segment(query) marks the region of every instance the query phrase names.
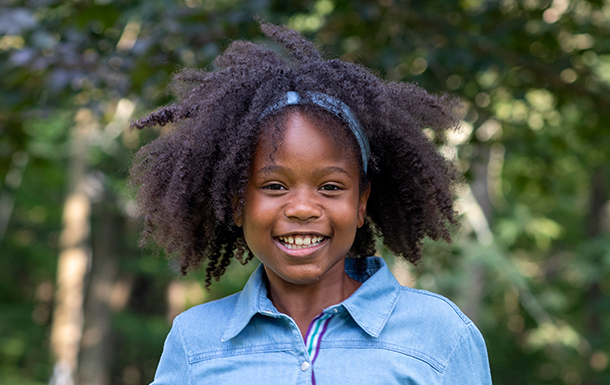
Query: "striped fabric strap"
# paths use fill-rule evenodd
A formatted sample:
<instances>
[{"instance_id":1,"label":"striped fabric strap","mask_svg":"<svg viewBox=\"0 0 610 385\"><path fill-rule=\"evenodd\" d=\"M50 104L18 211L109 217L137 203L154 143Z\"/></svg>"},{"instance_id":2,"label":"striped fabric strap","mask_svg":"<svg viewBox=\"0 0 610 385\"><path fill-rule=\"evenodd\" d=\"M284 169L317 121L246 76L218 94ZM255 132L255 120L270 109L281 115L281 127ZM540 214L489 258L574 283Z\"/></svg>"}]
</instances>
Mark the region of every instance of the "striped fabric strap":
<instances>
[{"instance_id":1,"label":"striped fabric strap","mask_svg":"<svg viewBox=\"0 0 610 385\"><path fill-rule=\"evenodd\" d=\"M329 322L333 315L334 314L326 314L322 313L313 319L310 325L305 338L306 346L312 364L313 364L319 352L321 339L326 331Z\"/></svg>"}]
</instances>

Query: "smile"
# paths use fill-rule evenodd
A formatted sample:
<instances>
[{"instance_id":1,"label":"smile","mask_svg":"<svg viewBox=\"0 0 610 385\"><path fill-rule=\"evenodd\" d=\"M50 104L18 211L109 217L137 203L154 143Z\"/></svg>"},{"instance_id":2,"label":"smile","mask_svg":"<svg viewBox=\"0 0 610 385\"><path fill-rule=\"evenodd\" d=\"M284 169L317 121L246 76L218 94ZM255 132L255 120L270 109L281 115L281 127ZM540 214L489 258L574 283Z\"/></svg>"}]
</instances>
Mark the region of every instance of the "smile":
<instances>
[{"instance_id":1,"label":"smile","mask_svg":"<svg viewBox=\"0 0 610 385\"><path fill-rule=\"evenodd\" d=\"M326 238L322 236L312 235L291 235L289 236L282 236L278 237L279 242L285 247L289 249L303 249L313 247L321 243Z\"/></svg>"}]
</instances>

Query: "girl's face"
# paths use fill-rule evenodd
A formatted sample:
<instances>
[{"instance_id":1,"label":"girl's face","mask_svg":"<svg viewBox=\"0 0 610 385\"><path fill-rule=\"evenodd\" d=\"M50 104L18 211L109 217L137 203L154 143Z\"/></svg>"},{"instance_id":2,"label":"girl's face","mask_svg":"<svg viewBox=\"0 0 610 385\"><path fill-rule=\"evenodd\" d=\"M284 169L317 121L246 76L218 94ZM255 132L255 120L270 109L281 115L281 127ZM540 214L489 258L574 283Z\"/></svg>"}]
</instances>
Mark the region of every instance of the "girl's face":
<instances>
[{"instance_id":1,"label":"girl's face","mask_svg":"<svg viewBox=\"0 0 610 385\"><path fill-rule=\"evenodd\" d=\"M344 260L353 244L357 228L363 225L369 188L361 194L359 190L359 171L355 152L343 145L334 146L333 138L324 132L325 128L319 126L306 116L295 112L287 116L282 137L273 144L267 135L263 134L254 156L250 178L245 195L245 204L242 215L236 219L236 224L242 226L246 242L253 253L264 265L270 281L301 285L314 284L326 280L338 280L343 276Z\"/></svg>"}]
</instances>

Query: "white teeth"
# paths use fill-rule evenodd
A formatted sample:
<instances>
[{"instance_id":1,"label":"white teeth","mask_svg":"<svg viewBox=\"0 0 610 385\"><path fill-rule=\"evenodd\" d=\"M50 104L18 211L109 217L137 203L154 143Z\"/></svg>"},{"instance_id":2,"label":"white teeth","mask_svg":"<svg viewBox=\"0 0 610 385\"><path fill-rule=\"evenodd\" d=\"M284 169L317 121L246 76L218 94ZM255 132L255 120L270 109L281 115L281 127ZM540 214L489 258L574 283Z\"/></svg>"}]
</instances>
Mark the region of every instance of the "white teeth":
<instances>
[{"instance_id":1,"label":"white teeth","mask_svg":"<svg viewBox=\"0 0 610 385\"><path fill-rule=\"evenodd\" d=\"M277 237L287 248L292 249L300 249L310 247L316 245L324 240L324 236L296 235L297 236Z\"/></svg>"}]
</instances>

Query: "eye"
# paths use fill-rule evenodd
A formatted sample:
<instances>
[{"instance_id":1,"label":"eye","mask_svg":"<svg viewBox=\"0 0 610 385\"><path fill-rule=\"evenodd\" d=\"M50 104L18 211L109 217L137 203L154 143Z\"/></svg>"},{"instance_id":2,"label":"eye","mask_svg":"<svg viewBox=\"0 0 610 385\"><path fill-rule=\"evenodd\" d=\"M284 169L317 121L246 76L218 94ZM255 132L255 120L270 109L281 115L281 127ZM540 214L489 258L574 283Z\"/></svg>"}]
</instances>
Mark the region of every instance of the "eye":
<instances>
[{"instance_id":1,"label":"eye","mask_svg":"<svg viewBox=\"0 0 610 385\"><path fill-rule=\"evenodd\" d=\"M262 189L273 190L283 190L286 188L280 184L276 183L271 183L273 184L269 184L262 186Z\"/></svg>"},{"instance_id":2,"label":"eye","mask_svg":"<svg viewBox=\"0 0 610 385\"><path fill-rule=\"evenodd\" d=\"M332 184L326 184L322 186L321 185L320 190L327 191L337 191L342 190L342 188L336 185Z\"/></svg>"}]
</instances>

